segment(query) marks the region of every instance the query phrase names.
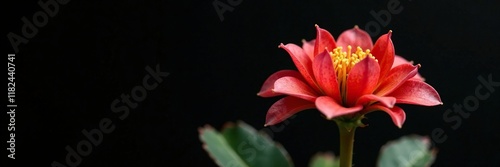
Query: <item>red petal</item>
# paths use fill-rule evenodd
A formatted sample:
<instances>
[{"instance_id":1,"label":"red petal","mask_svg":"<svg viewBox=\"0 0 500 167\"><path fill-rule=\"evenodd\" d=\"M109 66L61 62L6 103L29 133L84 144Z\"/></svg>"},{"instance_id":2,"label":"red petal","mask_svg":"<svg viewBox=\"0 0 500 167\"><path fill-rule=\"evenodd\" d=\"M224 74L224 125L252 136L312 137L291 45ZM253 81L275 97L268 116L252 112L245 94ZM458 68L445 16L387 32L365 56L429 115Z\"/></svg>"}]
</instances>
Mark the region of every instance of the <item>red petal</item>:
<instances>
[{"instance_id":1,"label":"red petal","mask_svg":"<svg viewBox=\"0 0 500 167\"><path fill-rule=\"evenodd\" d=\"M394 64L393 62L392 68L393 68L402 64L412 64L413 66L413 61L409 61L402 57L397 55L395 55L394 60ZM414 79L422 81L425 81L425 77L424 79L418 72L413 78Z\"/></svg>"},{"instance_id":2,"label":"red petal","mask_svg":"<svg viewBox=\"0 0 500 167\"><path fill-rule=\"evenodd\" d=\"M303 43L302 47L304 51L307 54L311 60L314 60L314 55L315 57L314 52L315 40L308 41L304 40L302 41Z\"/></svg>"},{"instance_id":3,"label":"red petal","mask_svg":"<svg viewBox=\"0 0 500 167\"><path fill-rule=\"evenodd\" d=\"M392 67L393 68L402 64L409 64L413 65L413 62L411 61L409 61L402 57L397 55L395 55L394 60Z\"/></svg>"},{"instance_id":4,"label":"red petal","mask_svg":"<svg viewBox=\"0 0 500 167\"><path fill-rule=\"evenodd\" d=\"M406 115L404 111L404 110L397 106L395 106L392 108L388 108L381 105L376 104L371 106L366 109L369 112L380 110L386 112L391 118L393 122L397 127L401 128L406 119Z\"/></svg>"},{"instance_id":5,"label":"red petal","mask_svg":"<svg viewBox=\"0 0 500 167\"><path fill-rule=\"evenodd\" d=\"M391 68L394 61L395 50L391 39L390 39L392 32L389 32L389 33L382 35L376 42L371 52L373 56L377 59L380 66L380 78L381 78L385 77Z\"/></svg>"},{"instance_id":6,"label":"red petal","mask_svg":"<svg viewBox=\"0 0 500 167\"><path fill-rule=\"evenodd\" d=\"M366 94L366 95L361 96L356 103L356 106L361 105L366 106L364 105L368 105L371 102L378 102L382 105L389 108L393 108L396 102L396 98L392 97L377 96L377 95L370 94Z\"/></svg>"},{"instance_id":7,"label":"red petal","mask_svg":"<svg viewBox=\"0 0 500 167\"><path fill-rule=\"evenodd\" d=\"M274 125L283 121L296 113L307 109L311 109L315 107L314 103L298 98L290 96L288 96L279 100L272 105L269 109L266 116L266 121L265 126L267 126Z\"/></svg>"},{"instance_id":8,"label":"red petal","mask_svg":"<svg viewBox=\"0 0 500 167\"><path fill-rule=\"evenodd\" d=\"M433 106L442 104L440 97L437 91L431 86L424 82L412 79L405 82L398 88L388 95L388 96L392 96L396 98L397 99L397 103L412 104L426 106Z\"/></svg>"},{"instance_id":9,"label":"red petal","mask_svg":"<svg viewBox=\"0 0 500 167\"><path fill-rule=\"evenodd\" d=\"M261 88L257 95L263 97L272 97L276 96L281 95L272 91L273 88L274 90L274 83L280 78L287 76L289 76L297 78L303 80L303 78L301 74L297 71L293 70L281 70L277 72L276 72L268 77Z\"/></svg>"},{"instance_id":10,"label":"red petal","mask_svg":"<svg viewBox=\"0 0 500 167\"><path fill-rule=\"evenodd\" d=\"M328 31L321 28L317 25L316 24L317 34L315 42L314 56L315 56L322 52L326 49L330 51L336 48L336 44L334 38Z\"/></svg>"},{"instance_id":11,"label":"red petal","mask_svg":"<svg viewBox=\"0 0 500 167\"><path fill-rule=\"evenodd\" d=\"M421 73L417 73L413 78L410 79L412 79L420 81L423 81L421 82L425 81L425 77L424 79L420 74Z\"/></svg>"},{"instance_id":12,"label":"red petal","mask_svg":"<svg viewBox=\"0 0 500 167\"><path fill-rule=\"evenodd\" d=\"M297 78L288 76L287 76L280 78L274 83L274 87L273 91L277 93L293 96L304 99L309 101L314 102L317 96L318 96L311 87L306 84L301 80Z\"/></svg>"},{"instance_id":13,"label":"red petal","mask_svg":"<svg viewBox=\"0 0 500 167\"><path fill-rule=\"evenodd\" d=\"M389 72L388 76L384 78L384 81L381 81L381 83L375 92L376 95L383 96L387 94L388 94L397 88L402 84L409 79L413 77L417 74L419 65L415 66L414 66L410 64L402 64L396 67L395 67Z\"/></svg>"},{"instance_id":14,"label":"red petal","mask_svg":"<svg viewBox=\"0 0 500 167\"><path fill-rule=\"evenodd\" d=\"M313 79L312 65L312 61L307 55L302 48L294 44L288 44L286 45L280 44L279 48L282 48L287 51L290 55L295 65L306 81L309 85L314 86L315 90L319 89L313 85L315 85L315 81Z\"/></svg>"},{"instance_id":15,"label":"red petal","mask_svg":"<svg viewBox=\"0 0 500 167\"><path fill-rule=\"evenodd\" d=\"M337 46L340 46L346 49L348 45L352 46L353 48L360 47L364 50L367 49L371 49L373 46L372 40L369 34L363 30L362 30L358 28L360 27L356 26L354 28L347 30L340 34L337 41Z\"/></svg>"},{"instance_id":16,"label":"red petal","mask_svg":"<svg viewBox=\"0 0 500 167\"><path fill-rule=\"evenodd\" d=\"M322 96L317 98L315 104L319 111L324 114L327 118L327 119L331 119L340 116L353 113L360 111L363 107L362 106L358 106L347 108L343 107L332 98L327 96Z\"/></svg>"},{"instance_id":17,"label":"red petal","mask_svg":"<svg viewBox=\"0 0 500 167\"><path fill-rule=\"evenodd\" d=\"M353 106L359 97L366 94L371 94L377 85L379 78L380 72L380 68L376 61L371 58L367 57L356 64L351 70L348 75L347 80L347 102L348 106Z\"/></svg>"},{"instance_id":18,"label":"red petal","mask_svg":"<svg viewBox=\"0 0 500 167\"><path fill-rule=\"evenodd\" d=\"M337 77L330 54L325 50L325 51L316 56L315 60L313 62L313 69L314 75L319 87L320 87L323 92L324 93L329 96L335 98L333 99L340 103L341 98L340 97L340 93L338 84Z\"/></svg>"}]
</instances>

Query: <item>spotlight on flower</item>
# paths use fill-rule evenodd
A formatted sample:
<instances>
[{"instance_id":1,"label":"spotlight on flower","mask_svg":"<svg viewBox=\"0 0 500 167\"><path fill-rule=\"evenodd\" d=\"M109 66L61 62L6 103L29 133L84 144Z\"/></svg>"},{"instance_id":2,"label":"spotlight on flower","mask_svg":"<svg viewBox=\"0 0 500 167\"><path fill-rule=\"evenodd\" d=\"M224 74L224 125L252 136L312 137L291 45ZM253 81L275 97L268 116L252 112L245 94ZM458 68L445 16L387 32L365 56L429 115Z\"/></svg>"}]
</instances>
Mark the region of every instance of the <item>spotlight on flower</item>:
<instances>
[{"instance_id":1,"label":"spotlight on flower","mask_svg":"<svg viewBox=\"0 0 500 167\"><path fill-rule=\"evenodd\" d=\"M395 104L410 104L426 106L442 105L439 95L432 86L428 85L418 73L419 64L414 65L403 58L396 55L391 38L391 31L383 35L373 44L370 35L357 27L344 31L336 42L330 33L316 25L317 35L315 40L303 41L302 47L292 44L282 44L278 46L288 52L298 70L281 70L268 77L257 96L270 97L286 95L271 106L266 117L266 126L279 123L296 113L307 109L316 108L329 119L353 123L352 127L363 126L361 120L365 114L375 111L385 111L391 118L395 125L401 128L405 120L405 112Z\"/></svg>"}]
</instances>

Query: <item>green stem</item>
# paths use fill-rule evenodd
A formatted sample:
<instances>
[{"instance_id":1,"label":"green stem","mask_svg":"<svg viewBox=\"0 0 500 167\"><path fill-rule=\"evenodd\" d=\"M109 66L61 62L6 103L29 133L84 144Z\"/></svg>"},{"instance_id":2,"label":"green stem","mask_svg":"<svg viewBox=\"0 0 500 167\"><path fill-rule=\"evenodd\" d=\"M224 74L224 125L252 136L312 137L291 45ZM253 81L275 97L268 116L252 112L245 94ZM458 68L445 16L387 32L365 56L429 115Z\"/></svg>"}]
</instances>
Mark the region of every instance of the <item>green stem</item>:
<instances>
[{"instance_id":1,"label":"green stem","mask_svg":"<svg viewBox=\"0 0 500 167\"><path fill-rule=\"evenodd\" d=\"M353 148L354 138L355 131L356 127L348 127L341 123L338 123L339 130L340 136L340 167L351 167L352 165Z\"/></svg>"}]
</instances>

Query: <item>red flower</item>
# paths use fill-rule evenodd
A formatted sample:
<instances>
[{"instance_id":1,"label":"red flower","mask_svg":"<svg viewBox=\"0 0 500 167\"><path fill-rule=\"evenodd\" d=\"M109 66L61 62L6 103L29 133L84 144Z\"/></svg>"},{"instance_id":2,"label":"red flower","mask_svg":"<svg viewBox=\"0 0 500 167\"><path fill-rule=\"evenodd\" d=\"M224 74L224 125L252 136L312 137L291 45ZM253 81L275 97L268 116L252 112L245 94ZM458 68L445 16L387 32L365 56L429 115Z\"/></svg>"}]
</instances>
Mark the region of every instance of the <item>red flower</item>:
<instances>
[{"instance_id":1,"label":"red flower","mask_svg":"<svg viewBox=\"0 0 500 167\"><path fill-rule=\"evenodd\" d=\"M292 44L278 45L289 53L298 70L281 70L271 75L264 83L258 95L262 97L272 97L282 95L288 95L272 105L269 110L266 117L266 126L276 124L286 119L297 112L315 107L329 119L341 119L358 121L367 113L379 110L388 113L396 126L401 127L405 120L405 112L395 103L429 106L442 104L441 99L435 89L426 83L418 73L419 64L415 65L400 57L395 55L394 47L390 37L392 32L382 35L373 46L370 35L357 27L343 32L336 42L329 32L316 25L317 35L315 40L303 41L303 47Z\"/></svg>"}]
</instances>

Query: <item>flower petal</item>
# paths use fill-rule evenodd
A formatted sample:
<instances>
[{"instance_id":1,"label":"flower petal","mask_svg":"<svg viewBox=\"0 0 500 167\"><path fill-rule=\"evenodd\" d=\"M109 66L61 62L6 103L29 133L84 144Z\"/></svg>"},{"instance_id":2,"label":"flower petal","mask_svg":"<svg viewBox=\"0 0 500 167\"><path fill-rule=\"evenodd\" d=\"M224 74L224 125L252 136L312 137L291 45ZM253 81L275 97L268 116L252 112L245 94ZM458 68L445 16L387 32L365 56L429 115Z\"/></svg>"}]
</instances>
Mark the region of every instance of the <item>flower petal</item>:
<instances>
[{"instance_id":1,"label":"flower petal","mask_svg":"<svg viewBox=\"0 0 500 167\"><path fill-rule=\"evenodd\" d=\"M423 81L421 82L425 81L425 77L424 79L420 74L421 73L416 72L418 73L413 77L410 79L418 80L419 81Z\"/></svg>"},{"instance_id":2,"label":"flower petal","mask_svg":"<svg viewBox=\"0 0 500 167\"><path fill-rule=\"evenodd\" d=\"M393 122L397 127L402 128L403 123L405 122L406 116L404 110L397 106L395 106L392 108L388 108L381 105L376 104L371 106L366 109L369 112L380 110L386 112L391 118Z\"/></svg>"},{"instance_id":3,"label":"flower petal","mask_svg":"<svg viewBox=\"0 0 500 167\"><path fill-rule=\"evenodd\" d=\"M375 92L376 95L383 96L390 93L391 92L397 88L406 81L411 78L415 76L418 72L419 65L414 66L410 64L402 64L396 67L392 68L388 75L380 84Z\"/></svg>"},{"instance_id":4,"label":"flower petal","mask_svg":"<svg viewBox=\"0 0 500 167\"><path fill-rule=\"evenodd\" d=\"M393 68L402 64L412 64L413 66L413 61L409 61L402 57L397 55L395 55L394 60L394 62L391 68ZM412 79L420 80L421 81L425 81L425 77L424 79L418 72Z\"/></svg>"},{"instance_id":5,"label":"flower petal","mask_svg":"<svg viewBox=\"0 0 500 167\"><path fill-rule=\"evenodd\" d=\"M290 55L294 63L298 70L302 75L307 83L312 86L316 85L314 80L313 79L312 65L312 61L307 55L302 48L294 44L289 44L285 45L280 43L279 47L282 48L287 51ZM318 87L314 87L315 90L318 90Z\"/></svg>"},{"instance_id":6,"label":"flower petal","mask_svg":"<svg viewBox=\"0 0 500 167\"><path fill-rule=\"evenodd\" d=\"M324 114L327 118L327 119L331 119L340 116L353 113L360 111L363 107L362 106L358 106L347 108L343 107L332 98L327 96L322 96L317 98L315 104L319 111Z\"/></svg>"},{"instance_id":7,"label":"flower petal","mask_svg":"<svg viewBox=\"0 0 500 167\"><path fill-rule=\"evenodd\" d=\"M298 98L292 96L288 96L279 100L272 105L269 109L266 116L266 122L264 126L267 126L274 125L281 122L285 120L296 113L307 109L311 109L315 107L315 104L311 102Z\"/></svg>"},{"instance_id":8,"label":"flower petal","mask_svg":"<svg viewBox=\"0 0 500 167\"><path fill-rule=\"evenodd\" d=\"M426 106L432 106L439 105L443 104L437 91L431 86L424 82L416 80L410 79L402 84L401 86L388 95L396 98L397 103L412 104Z\"/></svg>"},{"instance_id":9,"label":"flower petal","mask_svg":"<svg viewBox=\"0 0 500 167\"><path fill-rule=\"evenodd\" d=\"M380 66L380 78L381 78L385 77L391 68L394 61L395 52L393 44L391 38L390 39L392 32L391 30L390 32L381 36L376 42L371 52L373 56L377 59Z\"/></svg>"},{"instance_id":10,"label":"flower petal","mask_svg":"<svg viewBox=\"0 0 500 167\"><path fill-rule=\"evenodd\" d=\"M392 108L393 108L396 103L396 98L392 97L376 96L378 95L371 94L367 94L362 96L361 96L356 103L356 106L361 105L365 106L372 102L378 102L385 107Z\"/></svg>"},{"instance_id":11,"label":"flower petal","mask_svg":"<svg viewBox=\"0 0 500 167\"><path fill-rule=\"evenodd\" d=\"M302 46L302 47L304 51L309 57L312 60L314 60L314 56L316 56L314 54L315 40L305 41L307 40L302 40L303 45Z\"/></svg>"},{"instance_id":12,"label":"flower petal","mask_svg":"<svg viewBox=\"0 0 500 167\"><path fill-rule=\"evenodd\" d=\"M321 28L317 25L316 24L317 34L315 42L314 57L320 53L322 53L325 49L330 50L334 50L332 49L336 48L336 44L334 38L328 31Z\"/></svg>"},{"instance_id":13,"label":"flower petal","mask_svg":"<svg viewBox=\"0 0 500 167\"><path fill-rule=\"evenodd\" d=\"M352 46L353 48L360 47L364 50L369 49L371 49L373 46L372 40L369 34L363 30L362 30L358 28L360 27L356 26L353 28L345 31L340 34L337 40L337 46L340 46L346 49L348 45Z\"/></svg>"},{"instance_id":14,"label":"flower petal","mask_svg":"<svg viewBox=\"0 0 500 167\"><path fill-rule=\"evenodd\" d=\"M296 97L313 102L315 101L316 97L319 97L318 96L314 90L308 85L301 80L297 78L289 76L285 76L285 77L280 78L274 83L274 87L273 91L280 94L284 94Z\"/></svg>"},{"instance_id":15,"label":"flower petal","mask_svg":"<svg viewBox=\"0 0 500 167\"><path fill-rule=\"evenodd\" d=\"M287 76L289 76L297 78L301 80L303 80L303 78L301 74L297 71L293 70L281 70L277 72L276 72L268 77L261 88L257 95L263 97L272 97L280 95L282 95L283 94L276 93L273 91L271 90L274 89L274 83L280 78Z\"/></svg>"},{"instance_id":16,"label":"flower petal","mask_svg":"<svg viewBox=\"0 0 500 167\"><path fill-rule=\"evenodd\" d=\"M325 94L331 97L338 102L340 102L341 98L340 97L339 85L338 84L337 77L330 54L325 50L325 51L316 56L316 57L313 62L313 70L315 78L318 84L318 85L323 92Z\"/></svg>"},{"instance_id":17,"label":"flower petal","mask_svg":"<svg viewBox=\"0 0 500 167\"><path fill-rule=\"evenodd\" d=\"M409 64L413 65L413 61L409 61L402 57L397 55L395 55L394 60L392 67L393 68L402 64Z\"/></svg>"},{"instance_id":18,"label":"flower petal","mask_svg":"<svg viewBox=\"0 0 500 167\"><path fill-rule=\"evenodd\" d=\"M352 106L356 103L357 99L363 95L367 94L371 94L377 85L379 78L380 72L380 68L377 62L371 58L367 57L356 64L354 66L349 73L347 79L347 94L346 92L348 106Z\"/></svg>"}]
</instances>

